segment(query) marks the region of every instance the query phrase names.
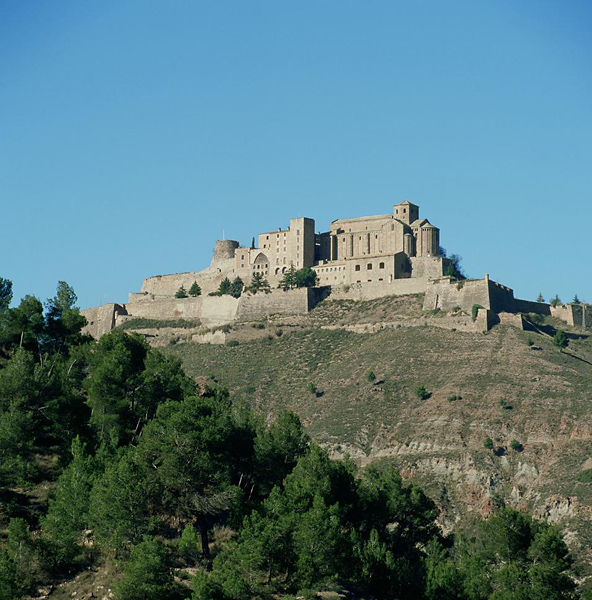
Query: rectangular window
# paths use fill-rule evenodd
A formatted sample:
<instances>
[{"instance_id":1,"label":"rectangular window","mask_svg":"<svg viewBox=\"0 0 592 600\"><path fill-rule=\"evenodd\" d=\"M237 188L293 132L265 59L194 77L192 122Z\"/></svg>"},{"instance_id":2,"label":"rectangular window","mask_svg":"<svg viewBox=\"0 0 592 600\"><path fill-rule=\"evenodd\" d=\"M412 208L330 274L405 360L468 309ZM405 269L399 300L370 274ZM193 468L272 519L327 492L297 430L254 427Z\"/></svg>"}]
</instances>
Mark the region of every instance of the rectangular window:
<instances>
[{"instance_id":1,"label":"rectangular window","mask_svg":"<svg viewBox=\"0 0 592 600\"><path fill-rule=\"evenodd\" d=\"M355 265L355 271L360 271L360 265Z\"/></svg>"}]
</instances>

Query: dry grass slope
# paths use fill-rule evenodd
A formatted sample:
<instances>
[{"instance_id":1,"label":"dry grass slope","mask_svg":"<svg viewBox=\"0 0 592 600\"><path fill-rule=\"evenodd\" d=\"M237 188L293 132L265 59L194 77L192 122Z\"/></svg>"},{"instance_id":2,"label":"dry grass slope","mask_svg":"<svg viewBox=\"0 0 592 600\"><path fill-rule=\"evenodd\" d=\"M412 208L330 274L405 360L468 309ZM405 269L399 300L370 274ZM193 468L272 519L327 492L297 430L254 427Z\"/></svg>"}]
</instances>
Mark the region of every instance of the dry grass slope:
<instances>
[{"instance_id":1,"label":"dry grass slope","mask_svg":"<svg viewBox=\"0 0 592 600\"><path fill-rule=\"evenodd\" d=\"M415 477L442 507L442 525L469 524L476 515L486 515L497 505L504 503L531 510L567 527L569 541L590 574L592 538L592 484L577 481L577 473L592 466L592 339L572 330L570 345L576 355L559 352L548 335L499 326L486 334L464 333L427 327L387 329L371 335L320 329L322 325L363 323L392 318L416 317L422 300L416 297L409 303L393 297L364 303L326 302L281 337L272 336L231 347L180 343L169 350L181 356L190 375L210 377L227 387L238 397L268 414L286 406L299 414L312 436L330 448L336 457L348 453L362 466L376 460L395 463L405 475ZM432 396L422 401L414 391L422 384ZM486 436L494 441L494 451L483 448ZM369 370L377 374L374 383L367 380ZM522 446L513 450L510 441L517 440ZM318 393L307 389L312 381ZM282 325L276 320L270 330Z\"/></svg>"}]
</instances>

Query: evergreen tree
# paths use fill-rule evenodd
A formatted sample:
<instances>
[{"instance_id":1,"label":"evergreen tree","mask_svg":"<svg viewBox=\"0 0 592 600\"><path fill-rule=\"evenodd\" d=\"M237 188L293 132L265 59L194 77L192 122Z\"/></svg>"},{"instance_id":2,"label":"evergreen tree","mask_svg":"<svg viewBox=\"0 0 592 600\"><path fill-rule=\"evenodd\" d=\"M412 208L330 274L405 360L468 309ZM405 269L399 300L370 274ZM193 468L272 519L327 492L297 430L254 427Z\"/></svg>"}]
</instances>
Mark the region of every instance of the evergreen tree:
<instances>
[{"instance_id":1,"label":"evergreen tree","mask_svg":"<svg viewBox=\"0 0 592 600\"><path fill-rule=\"evenodd\" d=\"M197 282L198 281L194 281L192 285L190 287L188 292L190 296L195 297L200 296L202 292L201 288Z\"/></svg>"},{"instance_id":2,"label":"evergreen tree","mask_svg":"<svg viewBox=\"0 0 592 600\"><path fill-rule=\"evenodd\" d=\"M187 292L183 285L181 285L181 286L177 291L175 294L175 298L180 299L187 298L188 296Z\"/></svg>"},{"instance_id":3,"label":"evergreen tree","mask_svg":"<svg viewBox=\"0 0 592 600\"><path fill-rule=\"evenodd\" d=\"M237 276L232 282L228 293L235 298L239 298L241 296L244 286L244 284L241 278Z\"/></svg>"},{"instance_id":4,"label":"evergreen tree","mask_svg":"<svg viewBox=\"0 0 592 600\"><path fill-rule=\"evenodd\" d=\"M48 300L46 304L46 314L45 341L48 348L62 351L65 345L79 344L89 339L81 335L80 331L87 323L86 319L75 305L77 298L73 288L64 281L59 281L55 297Z\"/></svg>"},{"instance_id":5,"label":"evergreen tree","mask_svg":"<svg viewBox=\"0 0 592 600\"><path fill-rule=\"evenodd\" d=\"M545 301L543 296L542 293L539 292L539 293L536 299L536 302L540 303L544 303Z\"/></svg>"},{"instance_id":6,"label":"evergreen tree","mask_svg":"<svg viewBox=\"0 0 592 600\"><path fill-rule=\"evenodd\" d=\"M13 296L12 287L12 281L4 278L0 277L0 313L8 310L11 301Z\"/></svg>"},{"instance_id":7,"label":"evergreen tree","mask_svg":"<svg viewBox=\"0 0 592 600\"><path fill-rule=\"evenodd\" d=\"M561 301L558 295L556 293L556 295L550 302L551 306L556 307L561 305Z\"/></svg>"},{"instance_id":8,"label":"evergreen tree","mask_svg":"<svg viewBox=\"0 0 592 600\"><path fill-rule=\"evenodd\" d=\"M255 241L255 237L253 237L252 240L251 245L251 249L255 249L256 247Z\"/></svg>"},{"instance_id":9,"label":"evergreen tree","mask_svg":"<svg viewBox=\"0 0 592 600\"><path fill-rule=\"evenodd\" d=\"M236 504L240 490L233 485L232 470L233 461L229 454L233 432L230 401L218 394L211 397L189 398L182 402L169 402L159 406L157 416L145 428L138 446L139 457L150 477L147 483L147 488L155 504L163 511L171 511L187 521L193 522L200 531L203 556L209 560L209 531L222 515Z\"/></svg>"},{"instance_id":10,"label":"evergreen tree","mask_svg":"<svg viewBox=\"0 0 592 600\"><path fill-rule=\"evenodd\" d=\"M168 554L166 548L154 538L145 537L143 541L132 549L130 559L124 569L123 579L115 586L115 592L118 600L165 600L177 597L178 593L174 580L172 570L168 562Z\"/></svg>"},{"instance_id":11,"label":"evergreen tree","mask_svg":"<svg viewBox=\"0 0 592 600\"><path fill-rule=\"evenodd\" d=\"M460 540L456 552L465 596L472 600L504 599L529 600L575 600L575 584L570 575L573 561L558 529L552 526L511 509L504 508L480 526L479 535L471 541Z\"/></svg>"},{"instance_id":12,"label":"evergreen tree","mask_svg":"<svg viewBox=\"0 0 592 600\"><path fill-rule=\"evenodd\" d=\"M116 555L124 555L131 545L139 543L149 527L147 499L145 489L147 476L136 460L135 451L129 450L111 465L107 469L94 486L90 495L90 504L89 519L97 541L102 547Z\"/></svg>"},{"instance_id":13,"label":"evergreen tree","mask_svg":"<svg viewBox=\"0 0 592 600\"><path fill-rule=\"evenodd\" d=\"M256 294L258 291L262 291L266 292L270 291L270 287L269 282L265 279L261 273L256 272L252 275L250 287L249 285L246 291L250 291Z\"/></svg>"},{"instance_id":14,"label":"evergreen tree","mask_svg":"<svg viewBox=\"0 0 592 600\"><path fill-rule=\"evenodd\" d=\"M295 283L296 287L313 287L317 284L318 280L317 273L312 269L307 267L298 270L295 274Z\"/></svg>"},{"instance_id":15,"label":"evergreen tree","mask_svg":"<svg viewBox=\"0 0 592 600\"><path fill-rule=\"evenodd\" d=\"M83 531L88 528L88 512L90 492L95 475L92 458L87 455L80 439L76 438L72 444L72 460L60 477L53 497L49 504L48 511L42 523L42 529L45 536L43 540L47 549L46 559L52 568L61 568L72 565L81 553L82 549L80 544Z\"/></svg>"},{"instance_id":16,"label":"evergreen tree","mask_svg":"<svg viewBox=\"0 0 592 600\"><path fill-rule=\"evenodd\" d=\"M566 333L562 330L558 330L553 338L553 344L560 349L560 351L568 345L568 341Z\"/></svg>"},{"instance_id":17,"label":"evergreen tree","mask_svg":"<svg viewBox=\"0 0 592 600\"><path fill-rule=\"evenodd\" d=\"M35 371L35 362L32 354L22 348L18 348L11 359L4 368L0 369L0 478L4 483L15 484L21 483L31 477L33 473L29 460L33 447L35 428L34 412L41 404L41 387Z\"/></svg>"},{"instance_id":18,"label":"evergreen tree","mask_svg":"<svg viewBox=\"0 0 592 600\"><path fill-rule=\"evenodd\" d=\"M34 544L26 522L21 518L11 518L9 524L7 544L6 546L15 568L18 584L14 588L22 594L31 591L34 581L33 574L36 560Z\"/></svg>"},{"instance_id":19,"label":"evergreen tree","mask_svg":"<svg viewBox=\"0 0 592 600\"><path fill-rule=\"evenodd\" d=\"M282 289L287 290L296 287L297 283L296 270L293 264L291 264L287 271L284 274L279 284Z\"/></svg>"},{"instance_id":20,"label":"evergreen tree","mask_svg":"<svg viewBox=\"0 0 592 600\"><path fill-rule=\"evenodd\" d=\"M16 600L18 597L20 584L17 566L6 549L0 547L0 600Z\"/></svg>"},{"instance_id":21,"label":"evergreen tree","mask_svg":"<svg viewBox=\"0 0 592 600\"><path fill-rule=\"evenodd\" d=\"M573 299L572 300L572 304L579 304L581 303L580 299L579 299L577 294L575 294Z\"/></svg>"}]
</instances>

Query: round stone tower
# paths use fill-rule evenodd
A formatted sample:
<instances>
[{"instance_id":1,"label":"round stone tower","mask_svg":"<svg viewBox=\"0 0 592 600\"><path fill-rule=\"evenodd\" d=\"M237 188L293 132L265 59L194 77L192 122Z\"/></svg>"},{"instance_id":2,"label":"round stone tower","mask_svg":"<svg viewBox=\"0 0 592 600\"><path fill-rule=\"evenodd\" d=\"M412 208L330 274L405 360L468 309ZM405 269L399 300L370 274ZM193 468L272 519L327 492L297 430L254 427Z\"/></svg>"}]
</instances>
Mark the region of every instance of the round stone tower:
<instances>
[{"instance_id":1,"label":"round stone tower","mask_svg":"<svg viewBox=\"0 0 592 600\"><path fill-rule=\"evenodd\" d=\"M239 242L234 240L216 240L214 255L212 261L212 263L222 260L233 259L235 256L235 251L239 246Z\"/></svg>"}]
</instances>

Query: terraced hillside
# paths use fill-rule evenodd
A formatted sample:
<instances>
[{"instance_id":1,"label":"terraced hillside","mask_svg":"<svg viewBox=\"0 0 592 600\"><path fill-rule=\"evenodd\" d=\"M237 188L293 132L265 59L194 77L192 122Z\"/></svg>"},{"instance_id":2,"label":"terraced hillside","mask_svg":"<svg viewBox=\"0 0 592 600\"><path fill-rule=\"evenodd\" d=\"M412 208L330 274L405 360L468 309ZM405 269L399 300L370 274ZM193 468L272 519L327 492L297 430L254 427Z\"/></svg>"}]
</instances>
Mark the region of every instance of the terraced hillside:
<instances>
[{"instance_id":1,"label":"terraced hillside","mask_svg":"<svg viewBox=\"0 0 592 600\"><path fill-rule=\"evenodd\" d=\"M444 330L429 326L396 326L371 333L354 333L341 328L347 325L410 318L415 323L420 315L421 297L383 299L365 303L326 301L305 318L247 325L261 337L224 346L182 343L169 347L169 351L181 356L190 375L210 378L230 388L233 395L269 414L284 406L298 412L312 437L331 448L335 456L350 455L362 466L376 460L394 463L406 476L416 478L440 505L444 527L469 526L473 515L487 515L495 506L504 503L532 511L566 527L567 539L584 566L584 574L592 574L592 484L587 469L592 469L592 337L568 329L569 347L561 353L547 333L562 325L548 321L529 332L499 325L486 334ZM427 398L421 400L416 390L423 385ZM487 437L493 442L493 449L484 447Z\"/></svg>"}]
</instances>

